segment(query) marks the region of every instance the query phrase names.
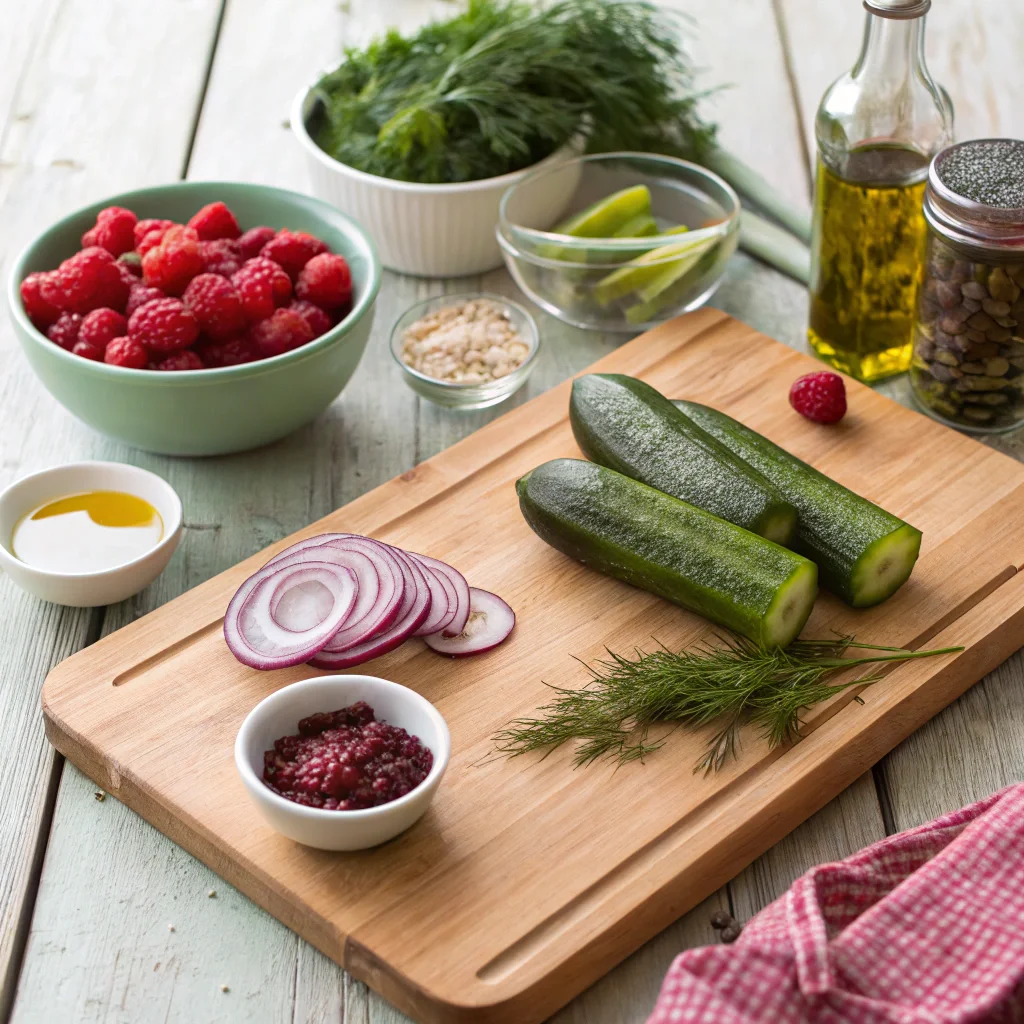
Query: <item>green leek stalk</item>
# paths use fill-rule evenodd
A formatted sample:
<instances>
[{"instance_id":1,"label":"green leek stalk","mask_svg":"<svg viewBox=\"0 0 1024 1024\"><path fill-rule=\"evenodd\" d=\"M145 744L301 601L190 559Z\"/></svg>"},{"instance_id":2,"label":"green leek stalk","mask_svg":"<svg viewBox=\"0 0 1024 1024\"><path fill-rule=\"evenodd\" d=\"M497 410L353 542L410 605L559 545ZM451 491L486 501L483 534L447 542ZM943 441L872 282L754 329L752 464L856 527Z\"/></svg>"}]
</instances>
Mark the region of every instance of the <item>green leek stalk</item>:
<instances>
[{"instance_id":1,"label":"green leek stalk","mask_svg":"<svg viewBox=\"0 0 1024 1024\"><path fill-rule=\"evenodd\" d=\"M810 285L810 250L795 237L775 224L745 209L740 214L740 246L748 253L760 259L804 285Z\"/></svg>"}]
</instances>

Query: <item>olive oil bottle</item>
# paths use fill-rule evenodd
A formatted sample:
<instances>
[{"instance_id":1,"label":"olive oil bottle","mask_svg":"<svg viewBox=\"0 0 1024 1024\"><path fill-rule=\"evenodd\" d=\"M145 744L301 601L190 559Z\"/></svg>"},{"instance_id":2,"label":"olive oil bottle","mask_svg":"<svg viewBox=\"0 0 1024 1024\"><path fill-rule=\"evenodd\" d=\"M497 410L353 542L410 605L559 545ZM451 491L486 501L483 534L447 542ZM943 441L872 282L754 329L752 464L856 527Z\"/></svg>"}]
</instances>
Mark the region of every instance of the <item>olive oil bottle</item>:
<instances>
[{"instance_id":1,"label":"olive oil bottle","mask_svg":"<svg viewBox=\"0 0 1024 1024\"><path fill-rule=\"evenodd\" d=\"M824 95L816 120L818 159L815 195L808 339L818 356L840 370L869 383L909 369L917 294L923 271L926 235L922 204L929 159L952 139L953 111L947 93L933 82L924 59L924 23L931 0L865 0L867 21L861 54L853 70L839 78Z\"/></svg>"}]
</instances>

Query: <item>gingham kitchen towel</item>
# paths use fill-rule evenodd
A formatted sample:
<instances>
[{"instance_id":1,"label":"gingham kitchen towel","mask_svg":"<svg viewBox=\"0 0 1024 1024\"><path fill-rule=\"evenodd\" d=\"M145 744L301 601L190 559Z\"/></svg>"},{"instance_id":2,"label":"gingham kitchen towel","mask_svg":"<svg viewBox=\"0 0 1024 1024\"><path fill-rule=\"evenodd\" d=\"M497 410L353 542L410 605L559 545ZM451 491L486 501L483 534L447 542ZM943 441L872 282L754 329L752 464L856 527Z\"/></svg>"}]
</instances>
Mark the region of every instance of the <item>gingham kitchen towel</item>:
<instances>
[{"instance_id":1,"label":"gingham kitchen towel","mask_svg":"<svg viewBox=\"0 0 1024 1024\"><path fill-rule=\"evenodd\" d=\"M818 866L799 878L785 894L752 919L734 944L693 949L680 955L669 969L649 1024L955 1024L1024 1022L1024 783L910 831L887 838L841 862Z\"/></svg>"}]
</instances>

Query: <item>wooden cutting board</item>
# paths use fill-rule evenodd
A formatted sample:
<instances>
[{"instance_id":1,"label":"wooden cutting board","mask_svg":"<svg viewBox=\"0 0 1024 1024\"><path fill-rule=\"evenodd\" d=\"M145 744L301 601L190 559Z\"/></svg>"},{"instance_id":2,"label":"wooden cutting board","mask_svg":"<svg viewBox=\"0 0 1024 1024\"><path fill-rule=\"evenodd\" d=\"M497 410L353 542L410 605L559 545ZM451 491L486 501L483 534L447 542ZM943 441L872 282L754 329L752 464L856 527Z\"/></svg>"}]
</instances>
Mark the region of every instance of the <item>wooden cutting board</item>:
<instances>
[{"instance_id":1,"label":"wooden cutting board","mask_svg":"<svg viewBox=\"0 0 1024 1024\"><path fill-rule=\"evenodd\" d=\"M47 734L55 746L98 783L419 1022L539 1022L727 880L843 789L882 755L1020 646L1024 627L1024 466L852 382L846 420L834 427L816 426L792 412L786 398L793 378L820 365L715 310L704 310L649 331L591 368L637 375L670 396L698 399L726 411L924 531L922 554L910 583L880 608L857 612L822 594L804 636L825 637L835 628L886 645L966 645L964 653L901 664L855 701L851 692L808 715L805 738L790 749L770 751L756 734L745 735L741 759L711 778L691 773L706 737L682 730L644 764L572 770L570 749L509 761L488 759L492 733L545 701L547 684L576 686L588 678L577 661L659 642L678 648L711 635L707 622L649 595L584 569L540 542L520 517L513 483L522 473L550 457L579 456L567 420L568 382L516 409L439 455L73 656L52 671L42 692ZM449 723L453 741L451 765L429 813L406 834L375 851L332 855L298 846L264 825L235 774L231 746L244 715L269 692L312 673L305 667L262 673L243 667L228 653L221 635L221 614L238 584L286 543L326 530L364 533L448 560L474 584L504 595L519 615L515 632L502 648L454 663L413 642L362 669L412 686L436 704Z\"/></svg>"}]
</instances>

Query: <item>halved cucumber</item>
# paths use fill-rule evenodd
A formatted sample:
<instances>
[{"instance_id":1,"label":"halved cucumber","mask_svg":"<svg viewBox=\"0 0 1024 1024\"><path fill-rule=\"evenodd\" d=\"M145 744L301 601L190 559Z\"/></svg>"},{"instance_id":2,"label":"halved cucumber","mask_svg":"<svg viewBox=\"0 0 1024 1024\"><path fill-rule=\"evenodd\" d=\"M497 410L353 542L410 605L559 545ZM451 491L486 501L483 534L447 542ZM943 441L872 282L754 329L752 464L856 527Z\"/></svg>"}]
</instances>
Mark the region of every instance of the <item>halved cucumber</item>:
<instances>
[{"instance_id":1,"label":"halved cucumber","mask_svg":"<svg viewBox=\"0 0 1024 1024\"><path fill-rule=\"evenodd\" d=\"M796 638L810 614L817 589L817 569L810 560L660 491L608 469L583 460L561 459L541 465L516 482L522 513L533 530L550 545L594 569L658 595L764 645L785 647Z\"/></svg>"},{"instance_id":2,"label":"halved cucumber","mask_svg":"<svg viewBox=\"0 0 1024 1024\"><path fill-rule=\"evenodd\" d=\"M681 413L653 387L633 377L610 374L588 374L574 380L570 403L570 420L577 443L588 458L685 501L780 544L789 544L796 526L796 512L773 484Z\"/></svg>"},{"instance_id":3,"label":"halved cucumber","mask_svg":"<svg viewBox=\"0 0 1024 1024\"><path fill-rule=\"evenodd\" d=\"M798 520L794 547L818 564L822 585L854 607L867 607L888 599L910 576L920 550L921 534L917 529L841 485L731 417L708 406L688 401L675 401L675 406L697 425L768 479L797 510Z\"/></svg>"}]
</instances>

